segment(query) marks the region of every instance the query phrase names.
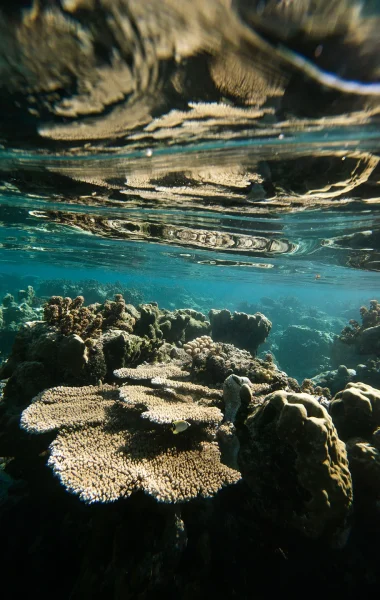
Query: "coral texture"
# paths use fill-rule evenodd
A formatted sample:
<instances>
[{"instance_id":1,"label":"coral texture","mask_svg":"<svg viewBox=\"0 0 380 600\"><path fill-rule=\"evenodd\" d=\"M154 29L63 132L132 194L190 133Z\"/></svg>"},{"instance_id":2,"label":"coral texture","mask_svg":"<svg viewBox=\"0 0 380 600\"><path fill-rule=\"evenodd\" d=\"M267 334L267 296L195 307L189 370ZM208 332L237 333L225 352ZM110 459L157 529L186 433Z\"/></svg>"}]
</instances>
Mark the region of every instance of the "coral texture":
<instances>
[{"instance_id":1,"label":"coral texture","mask_svg":"<svg viewBox=\"0 0 380 600\"><path fill-rule=\"evenodd\" d=\"M31 433L40 433L57 429L57 436L50 448L49 464L64 486L87 502L110 502L130 495L133 491L142 490L163 502L183 502L199 496L209 497L217 493L223 486L238 482L241 476L238 471L222 463L216 436L217 427L222 420L222 413L217 407L201 402L206 388L187 382L156 378L154 388L137 385L127 385L119 389L108 386L87 386L80 388L57 387L39 394L21 416L21 427ZM186 427L177 427L186 421ZM219 393L210 390L209 395Z\"/></svg>"},{"instance_id":2,"label":"coral texture","mask_svg":"<svg viewBox=\"0 0 380 600\"><path fill-rule=\"evenodd\" d=\"M223 387L223 397L225 408L225 420L233 423L242 402L242 393L246 392L249 397L247 402L249 402L251 395L250 389L251 381L246 377L240 377L232 373L224 382Z\"/></svg>"},{"instance_id":3,"label":"coral texture","mask_svg":"<svg viewBox=\"0 0 380 600\"><path fill-rule=\"evenodd\" d=\"M268 336L272 326L271 322L261 312L254 315L248 315L245 313L234 312L232 315L229 310L218 310L212 309L209 313L209 317L211 325L212 337L213 341L220 341L233 344L239 348L247 350L255 356L258 346L264 342Z\"/></svg>"},{"instance_id":4,"label":"coral texture","mask_svg":"<svg viewBox=\"0 0 380 600\"><path fill-rule=\"evenodd\" d=\"M330 414L342 440L346 440L351 437L368 437L376 428L380 426L380 391L366 384L352 382L347 384L346 388L342 391L336 394L330 405Z\"/></svg>"},{"instance_id":5,"label":"coral texture","mask_svg":"<svg viewBox=\"0 0 380 600\"><path fill-rule=\"evenodd\" d=\"M308 537L317 538L323 535L330 537L336 535L344 527L352 505L352 486L345 446L339 439L332 421L325 408L320 405L314 397L304 393L297 394L279 391L267 396L265 403L246 421L250 436L248 441L240 453L239 461L244 477L251 487L257 505L267 518L282 519L284 523L298 529Z\"/></svg>"},{"instance_id":6,"label":"coral texture","mask_svg":"<svg viewBox=\"0 0 380 600\"><path fill-rule=\"evenodd\" d=\"M379 483L380 465L380 391L366 384L360 383L349 383L344 390L336 394L330 405L330 413L341 438L346 441L347 452L354 485L355 497L365 498L366 503L375 502L380 498L380 487Z\"/></svg>"}]
</instances>

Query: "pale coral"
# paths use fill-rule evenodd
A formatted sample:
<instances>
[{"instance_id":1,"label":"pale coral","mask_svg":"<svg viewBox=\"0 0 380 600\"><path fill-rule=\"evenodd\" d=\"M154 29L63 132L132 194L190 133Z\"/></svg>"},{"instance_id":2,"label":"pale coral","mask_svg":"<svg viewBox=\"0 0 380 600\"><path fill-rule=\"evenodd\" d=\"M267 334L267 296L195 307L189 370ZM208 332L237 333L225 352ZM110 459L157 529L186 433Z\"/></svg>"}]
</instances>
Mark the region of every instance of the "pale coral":
<instances>
[{"instance_id":1,"label":"pale coral","mask_svg":"<svg viewBox=\"0 0 380 600\"><path fill-rule=\"evenodd\" d=\"M120 391L120 397L126 404L135 408L144 408L141 417L149 420L154 423L163 424L169 424L177 420L185 420L192 424L205 424L216 425L222 421L223 416L220 410L216 407L199 405L189 396L181 396L171 389L161 390L154 390L141 386L123 386ZM200 389L203 386L193 386Z\"/></svg>"},{"instance_id":2,"label":"pale coral","mask_svg":"<svg viewBox=\"0 0 380 600\"><path fill-rule=\"evenodd\" d=\"M56 387L41 393L22 414L21 426L32 434L59 429L57 437L50 447L51 453L48 463L66 488L86 502L112 502L137 490L142 490L163 502L183 502L199 496L209 497L215 494L224 486L238 481L241 477L238 471L223 464L215 434L218 425L222 419L222 414L218 408L200 402L207 388L186 382L165 380L159 387L148 387L137 385L128 385L119 389L111 386L88 386L81 388ZM185 420L192 426L178 435L174 435L169 425L174 421ZM170 384L178 385L178 389L173 389Z\"/></svg>"},{"instance_id":3,"label":"pale coral","mask_svg":"<svg viewBox=\"0 0 380 600\"><path fill-rule=\"evenodd\" d=\"M68 387L60 386L48 389L37 395L29 406L23 411L20 422L21 427L30 433L42 433L58 429L63 426L75 424L82 425L88 423L94 424L103 422L105 418L105 412L115 401L118 397L118 389L109 385L100 386Z\"/></svg>"}]
</instances>

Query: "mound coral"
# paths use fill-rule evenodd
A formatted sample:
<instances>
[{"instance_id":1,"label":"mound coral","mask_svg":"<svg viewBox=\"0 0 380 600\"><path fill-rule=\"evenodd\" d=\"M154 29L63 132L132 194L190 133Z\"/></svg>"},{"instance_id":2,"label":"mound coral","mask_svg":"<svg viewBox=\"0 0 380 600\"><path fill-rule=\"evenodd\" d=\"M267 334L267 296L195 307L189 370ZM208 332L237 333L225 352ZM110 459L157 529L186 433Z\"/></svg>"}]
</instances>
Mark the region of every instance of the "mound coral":
<instances>
[{"instance_id":1,"label":"mound coral","mask_svg":"<svg viewBox=\"0 0 380 600\"><path fill-rule=\"evenodd\" d=\"M366 437L370 436L375 429L380 426L380 391L364 383L356 383L350 382L343 391L337 393L332 401L330 405L330 414L342 440L346 440L350 438L359 436Z\"/></svg>"},{"instance_id":2,"label":"mound coral","mask_svg":"<svg viewBox=\"0 0 380 600\"><path fill-rule=\"evenodd\" d=\"M315 538L322 536L333 538L339 537L345 527L352 503L352 486L345 446L339 439L331 418L324 407L319 404L313 396L303 393L289 393L283 390L269 394L264 403L246 422L249 434L249 439L240 453L239 460L244 478L250 485L256 504L261 512L270 519L279 519L288 526L295 527L308 537Z\"/></svg>"},{"instance_id":3,"label":"mound coral","mask_svg":"<svg viewBox=\"0 0 380 600\"><path fill-rule=\"evenodd\" d=\"M247 350L255 356L258 346L264 342L268 336L272 326L272 323L262 313L257 313L253 315L249 315L245 313L235 312L232 314L227 310L218 310L212 309L209 313L213 340L232 344L242 349Z\"/></svg>"},{"instance_id":4,"label":"mound coral","mask_svg":"<svg viewBox=\"0 0 380 600\"><path fill-rule=\"evenodd\" d=\"M272 389L284 388L289 384L288 378L284 372L280 371L273 361L271 355L267 355L265 360L254 358L248 351L237 348L231 344L223 343L219 342L202 348L202 352L195 352L193 357L191 369L193 377L200 381L209 383L223 383L227 377L233 374L243 377L248 377L251 382L267 384L267 392L271 391L269 386L276 386Z\"/></svg>"},{"instance_id":5,"label":"mound coral","mask_svg":"<svg viewBox=\"0 0 380 600\"><path fill-rule=\"evenodd\" d=\"M134 329L134 333L141 336L146 336L150 339L161 340L165 339L169 343L187 342L199 336L200 333L208 333L210 329L210 325L206 318L202 313L189 309L183 309L172 311L161 309L153 302L149 304L143 304L139 306L139 311L140 315L136 322Z\"/></svg>"},{"instance_id":6,"label":"mound coral","mask_svg":"<svg viewBox=\"0 0 380 600\"><path fill-rule=\"evenodd\" d=\"M346 441L347 452L354 485L355 494L365 499L366 503L373 501L375 504L380 497L380 390L374 388L363 383L349 383L344 390L336 394L330 405L330 413L341 438Z\"/></svg>"}]
</instances>

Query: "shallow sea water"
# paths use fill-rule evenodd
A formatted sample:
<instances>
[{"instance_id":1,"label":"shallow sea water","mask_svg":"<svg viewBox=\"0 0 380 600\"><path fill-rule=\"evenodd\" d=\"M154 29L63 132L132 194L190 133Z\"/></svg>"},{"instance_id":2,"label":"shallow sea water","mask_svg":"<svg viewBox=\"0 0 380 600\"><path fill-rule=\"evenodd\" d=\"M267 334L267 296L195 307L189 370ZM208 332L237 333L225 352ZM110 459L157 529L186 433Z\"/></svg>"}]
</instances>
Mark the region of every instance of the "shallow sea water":
<instances>
[{"instance_id":1,"label":"shallow sea water","mask_svg":"<svg viewBox=\"0 0 380 600\"><path fill-rule=\"evenodd\" d=\"M352 319L360 321L359 308L380 297L380 68L379 49L380 5L356 0L275 2L236 0L149 1L121 0L39 2L35 0L0 8L0 299L32 285L42 302L68 285L73 289L129 289L137 304L153 302L165 310L192 308L206 314L213 309L265 314L274 324L266 342L257 350L262 360L270 352L277 366L299 381L338 367L337 359L320 353L305 359L305 347L284 343L291 327L308 327L331 342ZM44 570L37 553L49 553L49 544L71 547L77 526L82 546L62 563L71 571L62 589L56 589L54 566L41 593L63 599L154 598L160 593L170 596L170 581L173 576L174 598L209 597L216 590L227 598L251 598L249 561L231 532L244 530L252 508L240 488L236 496L222 495L217 508L207 502L175 514L177 540L166 538L171 517L148 500L131 500L131 514L117 504L114 515L86 512L82 530L80 513L63 503L69 532L60 532L60 518L44 500L48 518L13 542L7 565L17 574L13 559L23 543L24 558L33 554L34 583ZM336 556L347 541L348 527L335 545L318 548L295 533L277 535L276 526L251 527L243 541L250 553L256 535L266 561L281 573L284 586L259 580L256 588L264 595L293 590L303 569L305 580L315 577L339 594L355 588L361 594L379 583L377 570L379 526L378 497L370 520L363 517L367 506L363 498L346 554ZM0 494L1 522L5 528L10 517L27 522L26 496L31 492L29 468L19 459L12 471L16 492ZM8 419L0 420L1 489L13 489L6 472L13 460L7 436ZM134 541L137 558L105 529L112 520ZM214 548L228 538L238 558L230 562ZM17 326L3 334L1 363L5 363ZM147 515L142 542L136 524L145 511ZM190 539L182 544L179 523L185 522ZM295 564L310 552L314 567ZM242 517L229 506L242 500ZM351 573L351 564L367 564L368 573L358 568ZM180 559L164 553L173 544ZM50 473L42 468L41 486ZM49 524L57 534L53 542L49 535ZM282 471L280 455L274 471Z\"/></svg>"}]
</instances>

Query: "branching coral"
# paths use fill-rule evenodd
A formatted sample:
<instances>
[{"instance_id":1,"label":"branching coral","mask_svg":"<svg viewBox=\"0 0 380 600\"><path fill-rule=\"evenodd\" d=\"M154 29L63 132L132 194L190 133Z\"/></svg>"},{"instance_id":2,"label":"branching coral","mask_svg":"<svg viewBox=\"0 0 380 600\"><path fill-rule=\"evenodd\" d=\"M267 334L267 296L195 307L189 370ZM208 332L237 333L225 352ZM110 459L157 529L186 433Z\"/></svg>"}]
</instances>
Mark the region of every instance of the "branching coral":
<instances>
[{"instance_id":1,"label":"branching coral","mask_svg":"<svg viewBox=\"0 0 380 600\"><path fill-rule=\"evenodd\" d=\"M362 322L361 326L356 320L351 319L348 326L343 329L340 336L340 340L347 344L355 345L357 352L361 354L368 354L373 353L380 355L380 344L379 340L380 328L380 303L376 300L371 300L369 310L364 305L360 309L360 313Z\"/></svg>"},{"instance_id":2,"label":"branching coral","mask_svg":"<svg viewBox=\"0 0 380 600\"><path fill-rule=\"evenodd\" d=\"M190 356L194 357L194 356L203 352L208 352L215 351L219 345L214 342L210 336L201 336L191 341L186 343L183 347L186 352Z\"/></svg>"},{"instance_id":3,"label":"branching coral","mask_svg":"<svg viewBox=\"0 0 380 600\"><path fill-rule=\"evenodd\" d=\"M101 332L112 326L123 331L132 332L135 320L131 314L127 311L125 302L121 294L117 294L114 301L106 300L103 305L95 304L84 306L84 296L78 296L72 300L68 297L64 298L60 296L52 296L47 302L44 307L44 317L48 324L56 326L60 332L66 335L75 334L79 335L84 339L92 337L98 337Z\"/></svg>"}]
</instances>

